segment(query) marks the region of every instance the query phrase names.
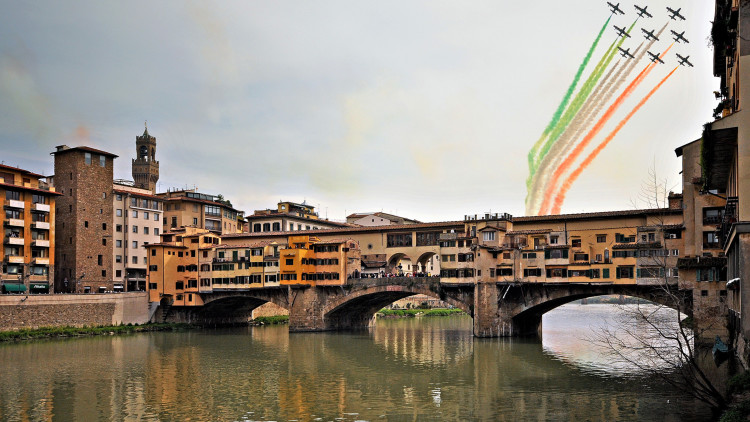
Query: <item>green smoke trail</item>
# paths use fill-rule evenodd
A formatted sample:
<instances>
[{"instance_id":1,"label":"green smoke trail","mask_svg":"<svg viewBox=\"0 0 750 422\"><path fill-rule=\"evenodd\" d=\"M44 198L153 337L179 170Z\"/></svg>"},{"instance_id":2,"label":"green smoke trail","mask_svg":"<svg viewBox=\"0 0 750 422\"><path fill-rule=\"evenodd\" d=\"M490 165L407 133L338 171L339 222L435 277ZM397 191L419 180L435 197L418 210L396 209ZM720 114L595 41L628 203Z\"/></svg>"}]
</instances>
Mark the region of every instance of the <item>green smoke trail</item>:
<instances>
[{"instance_id":1,"label":"green smoke trail","mask_svg":"<svg viewBox=\"0 0 750 422\"><path fill-rule=\"evenodd\" d=\"M565 112L558 124L551 133L541 150L530 175L530 180L534 175L542 159L547 155L551 147L559 138L583 105L600 78L613 59L617 51L616 47L620 47L626 38L622 37L616 44L613 44L608 51L602 58L597 66L582 87L571 104ZM636 20L628 29L627 33L631 32L636 23Z\"/></svg>"},{"instance_id":2,"label":"green smoke trail","mask_svg":"<svg viewBox=\"0 0 750 422\"><path fill-rule=\"evenodd\" d=\"M538 149L548 134L555 128L559 121L572 96L573 93L591 57L612 17L611 15L602 27L579 68L573 80L561 102L539 140L535 143L528 155L530 168L535 161L535 157Z\"/></svg>"}]
</instances>

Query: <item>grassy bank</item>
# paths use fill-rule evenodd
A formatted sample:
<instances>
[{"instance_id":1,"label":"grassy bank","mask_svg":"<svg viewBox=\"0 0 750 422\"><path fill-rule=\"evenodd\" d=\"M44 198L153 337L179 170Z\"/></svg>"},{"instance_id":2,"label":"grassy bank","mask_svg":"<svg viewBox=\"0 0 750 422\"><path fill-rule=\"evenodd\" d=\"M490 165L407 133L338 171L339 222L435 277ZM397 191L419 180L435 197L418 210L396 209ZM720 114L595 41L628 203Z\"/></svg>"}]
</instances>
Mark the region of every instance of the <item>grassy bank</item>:
<instances>
[{"instance_id":1,"label":"grassy bank","mask_svg":"<svg viewBox=\"0 0 750 422\"><path fill-rule=\"evenodd\" d=\"M455 308L451 309L443 309L437 308L435 309L382 309L376 314L380 317L414 317L418 315L423 316L449 316L466 314L463 310Z\"/></svg>"},{"instance_id":2,"label":"grassy bank","mask_svg":"<svg viewBox=\"0 0 750 422\"><path fill-rule=\"evenodd\" d=\"M48 338L57 338L122 334L155 331L175 331L193 328L191 324L165 323L159 323L155 324L133 325L105 326L79 327L43 327L32 329L25 329L0 332L0 342L4 342Z\"/></svg>"},{"instance_id":3,"label":"grassy bank","mask_svg":"<svg viewBox=\"0 0 750 422\"><path fill-rule=\"evenodd\" d=\"M278 316L273 316L259 317L254 319L251 323L253 325L274 325L287 324L289 321L289 315L280 315Z\"/></svg>"}]
</instances>

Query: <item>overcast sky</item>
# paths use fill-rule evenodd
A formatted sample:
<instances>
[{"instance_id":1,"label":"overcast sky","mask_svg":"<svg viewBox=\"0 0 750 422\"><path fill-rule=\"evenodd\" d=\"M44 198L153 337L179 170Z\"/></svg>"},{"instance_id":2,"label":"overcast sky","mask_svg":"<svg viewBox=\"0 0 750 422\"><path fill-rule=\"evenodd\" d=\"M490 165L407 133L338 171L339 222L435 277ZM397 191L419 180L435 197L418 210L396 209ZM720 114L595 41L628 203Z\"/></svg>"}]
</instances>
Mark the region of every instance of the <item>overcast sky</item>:
<instances>
[{"instance_id":1,"label":"overcast sky","mask_svg":"<svg viewBox=\"0 0 750 422\"><path fill-rule=\"evenodd\" d=\"M322 216L340 220L351 212L386 211L425 221L463 219L463 215L491 211L523 215L527 166L526 155L547 124L609 12L604 0L486 1L118 1L0 1L0 161L45 174L53 173L52 151L56 145L86 145L116 153L115 178L131 179L130 161L135 155L135 137L143 132L144 119L157 142L157 158L160 162L159 190L196 186L200 192L223 195L246 212L273 207L280 199L317 205ZM572 188L562 212L628 209L651 165L679 191L680 164L673 149L699 138L702 124L710 120L719 83L712 75L712 51L708 44L714 2L703 0L647 1L654 19L640 21L634 30L660 28L667 20L666 6L681 7L687 22L671 23L669 29L685 30L690 45L678 45L622 108L622 117L676 64L673 52L689 56L695 68L681 68L640 111ZM631 24L635 18L633 2L620 2L626 15L612 19L619 26ZM597 62L617 34L609 27L592 61ZM643 38L635 34L623 46L635 47ZM670 43L665 34L656 49L663 50Z\"/></svg>"}]
</instances>

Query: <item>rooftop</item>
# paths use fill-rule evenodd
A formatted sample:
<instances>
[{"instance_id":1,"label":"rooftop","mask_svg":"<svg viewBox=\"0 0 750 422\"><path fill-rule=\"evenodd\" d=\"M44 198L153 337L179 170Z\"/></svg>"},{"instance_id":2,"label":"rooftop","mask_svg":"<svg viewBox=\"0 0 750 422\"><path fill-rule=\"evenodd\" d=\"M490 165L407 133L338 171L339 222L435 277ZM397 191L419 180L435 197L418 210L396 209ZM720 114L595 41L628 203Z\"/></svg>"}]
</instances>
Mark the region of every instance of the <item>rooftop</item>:
<instances>
[{"instance_id":1,"label":"rooftop","mask_svg":"<svg viewBox=\"0 0 750 422\"><path fill-rule=\"evenodd\" d=\"M57 155L74 151L80 151L98 154L112 157L113 158L117 158L118 156L112 153L97 149L86 146L73 147L69 147L66 145L61 145L56 147L56 151L52 152L51 155Z\"/></svg>"}]
</instances>

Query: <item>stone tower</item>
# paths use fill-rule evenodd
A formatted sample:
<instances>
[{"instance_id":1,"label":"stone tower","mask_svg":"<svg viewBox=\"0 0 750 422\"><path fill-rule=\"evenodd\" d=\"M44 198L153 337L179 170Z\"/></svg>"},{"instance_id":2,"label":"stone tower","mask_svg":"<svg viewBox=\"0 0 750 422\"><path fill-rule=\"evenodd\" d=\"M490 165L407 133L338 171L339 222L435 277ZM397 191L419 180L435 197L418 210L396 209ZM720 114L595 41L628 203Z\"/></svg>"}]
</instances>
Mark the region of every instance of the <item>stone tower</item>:
<instances>
[{"instance_id":1,"label":"stone tower","mask_svg":"<svg viewBox=\"0 0 750 422\"><path fill-rule=\"evenodd\" d=\"M155 160L156 142L156 138L148 134L147 125L142 136L136 136L136 159L132 159L132 175L136 187L147 189L155 193L156 188L156 184L159 178L159 162Z\"/></svg>"}]
</instances>

